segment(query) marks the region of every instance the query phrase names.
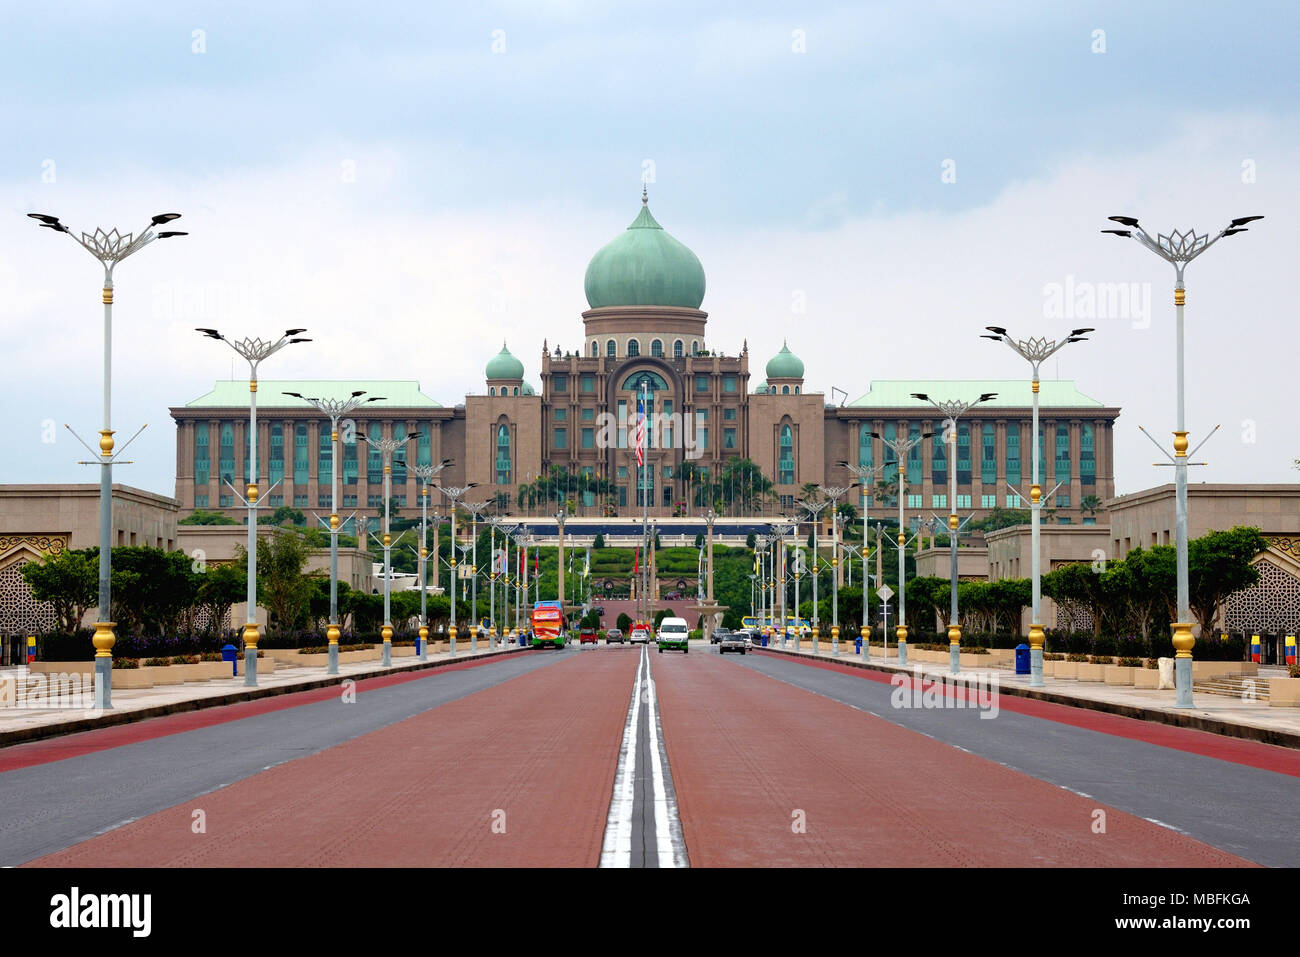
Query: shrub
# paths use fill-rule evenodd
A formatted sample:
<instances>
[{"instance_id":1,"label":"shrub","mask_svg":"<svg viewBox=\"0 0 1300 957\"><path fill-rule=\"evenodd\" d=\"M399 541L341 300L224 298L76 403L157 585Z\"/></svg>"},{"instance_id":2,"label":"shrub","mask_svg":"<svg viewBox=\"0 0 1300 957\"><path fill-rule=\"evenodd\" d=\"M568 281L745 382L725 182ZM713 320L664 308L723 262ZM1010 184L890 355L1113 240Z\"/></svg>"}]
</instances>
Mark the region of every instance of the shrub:
<instances>
[{"instance_id":1,"label":"shrub","mask_svg":"<svg viewBox=\"0 0 1300 957\"><path fill-rule=\"evenodd\" d=\"M1103 655L1094 655L1089 657L1089 663L1096 665L1112 665L1115 663L1115 659L1111 656Z\"/></svg>"},{"instance_id":2,"label":"shrub","mask_svg":"<svg viewBox=\"0 0 1300 957\"><path fill-rule=\"evenodd\" d=\"M55 632L40 636L37 640L38 658L45 661L83 661L94 658L96 651L91 640L92 632L86 631L73 634Z\"/></svg>"},{"instance_id":3,"label":"shrub","mask_svg":"<svg viewBox=\"0 0 1300 957\"><path fill-rule=\"evenodd\" d=\"M1145 662L1145 668L1149 669L1154 670L1158 668L1158 660L1155 658L1148 658Z\"/></svg>"},{"instance_id":4,"label":"shrub","mask_svg":"<svg viewBox=\"0 0 1300 957\"><path fill-rule=\"evenodd\" d=\"M170 663L175 665L196 664L201 660L199 655L195 654L193 655L182 655L174 656L170 659Z\"/></svg>"},{"instance_id":5,"label":"shrub","mask_svg":"<svg viewBox=\"0 0 1300 957\"><path fill-rule=\"evenodd\" d=\"M1066 660L1069 662L1087 662L1089 658L1087 655L1078 653L1071 653L1066 656Z\"/></svg>"},{"instance_id":6,"label":"shrub","mask_svg":"<svg viewBox=\"0 0 1300 957\"><path fill-rule=\"evenodd\" d=\"M140 666L139 660L135 658L113 658L113 668L124 670L138 669Z\"/></svg>"},{"instance_id":7,"label":"shrub","mask_svg":"<svg viewBox=\"0 0 1300 957\"><path fill-rule=\"evenodd\" d=\"M168 666L172 663L172 659L168 657L153 657L145 660L144 665L148 667Z\"/></svg>"},{"instance_id":8,"label":"shrub","mask_svg":"<svg viewBox=\"0 0 1300 957\"><path fill-rule=\"evenodd\" d=\"M1065 655L1061 654L1046 653L1046 651L1043 656L1045 661L1058 661L1065 660Z\"/></svg>"},{"instance_id":9,"label":"shrub","mask_svg":"<svg viewBox=\"0 0 1300 957\"><path fill-rule=\"evenodd\" d=\"M703 635L702 629L695 629L688 632L688 640L698 640L702 639Z\"/></svg>"},{"instance_id":10,"label":"shrub","mask_svg":"<svg viewBox=\"0 0 1300 957\"><path fill-rule=\"evenodd\" d=\"M1091 652L1094 656L1111 657L1118 653L1118 643L1116 638L1112 636L1102 635L1097 637L1093 640Z\"/></svg>"},{"instance_id":11,"label":"shrub","mask_svg":"<svg viewBox=\"0 0 1300 957\"><path fill-rule=\"evenodd\" d=\"M204 652L199 657L201 661L208 662L223 661L222 655L218 652Z\"/></svg>"},{"instance_id":12,"label":"shrub","mask_svg":"<svg viewBox=\"0 0 1300 957\"><path fill-rule=\"evenodd\" d=\"M1288 667L1289 676L1293 678L1300 678L1300 664L1290 664Z\"/></svg>"},{"instance_id":13,"label":"shrub","mask_svg":"<svg viewBox=\"0 0 1300 957\"><path fill-rule=\"evenodd\" d=\"M1123 667L1141 667L1143 663L1141 658L1135 657L1121 657L1119 660L1119 665Z\"/></svg>"}]
</instances>

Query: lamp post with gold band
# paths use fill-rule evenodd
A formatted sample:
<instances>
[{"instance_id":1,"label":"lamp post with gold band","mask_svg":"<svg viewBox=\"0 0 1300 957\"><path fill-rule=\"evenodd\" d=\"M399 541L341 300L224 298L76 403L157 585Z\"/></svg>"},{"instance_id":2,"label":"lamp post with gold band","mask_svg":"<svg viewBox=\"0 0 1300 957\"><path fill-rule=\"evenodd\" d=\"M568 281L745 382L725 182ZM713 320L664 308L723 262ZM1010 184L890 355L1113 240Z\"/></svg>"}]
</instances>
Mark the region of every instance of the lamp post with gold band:
<instances>
[{"instance_id":1,"label":"lamp post with gold band","mask_svg":"<svg viewBox=\"0 0 1300 957\"><path fill-rule=\"evenodd\" d=\"M837 463L858 477L862 493L863 522L862 567L862 588L863 594L862 627L867 630L863 637L863 645L861 654L865 658L869 656L870 625L868 619L868 583L869 579L866 564L869 554L869 510L874 479L881 466L854 464L844 460Z\"/></svg>"},{"instance_id":2,"label":"lamp post with gold band","mask_svg":"<svg viewBox=\"0 0 1300 957\"><path fill-rule=\"evenodd\" d=\"M831 504L833 525L832 544L832 578L833 600L832 627L832 654L839 656L839 639L840 633L838 615L838 603L840 555L837 502L838 498L851 490L858 483L854 483L846 487L836 487L818 486L819 491L828 498ZM866 592L864 587L864 597Z\"/></svg>"},{"instance_id":3,"label":"lamp post with gold band","mask_svg":"<svg viewBox=\"0 0 1300 957\"><path fill-rule=\"evenodd\" d=\"M1092 327L1073 329L1068 336L1058 342L1044 337L1014 340L1003 327L987 326L991 335L982 334L984 338L1004 342L1015 352L1031 363L1032 371L1031 389L1032 393L1031 480L1029 495L1031 515L1031 559L1032 577L1031 620L1029 638L1031 664L1030 687L1043 687L1044 627L1041 612L1041 513L1047 497L1042 494L1039 429L1040 369L1042 362L1069 344L1086 340L1086 334L1094 331ZM1013 491L1023 504L1024 499L1019 490Z\"/></svg>"},{"instance_id":4,"label":"lamp post with gold band","mask_svg":"<svg viewBox=\"0 0 1300 957\"><path fill-rule=\"evenodd\" d=\"M103 266L104 276L102 291L103 317L103 421L97 451L78 437L94 458L86 464L100 465L100 538L98 588L98 615L93 638L95 658L94 701L96 708L111 708L112 648L115 643L114 624L111 620L112 476L112 466L126 446L116 452L111 421L111 386L113 271L117 264L155 240L187 235L180 231L156 231L158 227L181 217L178 213L157 214L139 234L121 233L115 228L108 231L98 227L93 234L83 232L76 236L56 216L29 212L28 217L38 221L41 227L68 234Z\"/></svg>"},{"instance_id":5,"label":"lamp post with gold band","mask_svg":"<svg viewBox=\"0 0 1300 957\"><path fill-rule=\"evenodd\" d=\"M452 459L446 459L437 465L429 464L419 464L413 469L414 473L421 483L421 523L419 556L419 575L421 599L420 626L417 639L417 658L422 661L427 657L428 622L427 613L427 561L428 555L427 542L429 485L434 477L451 463ZM437 512L433 520L438 521ZM435 553L435 569L437 559Z\"/></svg>"},{"instance_id":6,"label":"lamp post with gold band","mask_svg":"<svg viewBox=\"0 0 1300 957\"><path fill-rule=\"evenodd\" d=\"M302 400L330 418L331 424L331 513L326 524L329 530L331 567L330 580L330 612L327 630L328 650L327 674L338 674L338 650L341 631L338 610L338 536L342 528L338 513L339 495L339 483L340 421L344 422L347 428L349 444L355 443L355 423L344 418L364 404L384 400L383 396L367 396L364 390L353 391L346 399L307 397L295 392L284 392L283 394Z\"/></svg>"},{"instance_id":7,"label":"lamp post with gold band","mask_svg":"<svg viewBox=\"0 0 1300 957\"><path fill-rule=\"evenodd\" d=\"M259 637L256 613L257 603L257 511L261 504L258 485L257 402L258 367L260 362L290 344L312 341L297 335L307 330L301 328L288 330L277 340L264 341L259 338L230 339L215 329L199 328L195 330L208 337L225 343L250 364L249 394L250 398L246 493L241 495L230 480L225 480L232 493L248 508L247 529L247 620L242 635L245 653L245 687L257 687L257 645Z\"/></svg>"},{"instance_id":8,"label":"lamp post with gold band","mask_svg":"<svg viewBox=\"0 0 1300 957\"><path fill-rule=\"evenodd\" d=\"M905 514L904 510L906 479L906 459L911 450L926 439L933 436L933 432L919 433L913 436L890 439L876 432L869 432L870 436L881 440L884 445L895 453L898 485L898 534L896 543L898 555L898 595L899 603L896 635L898 642L898 663L904 666L907 662L907 631L905 611L905 562L907 538L904 526Z\"/></svg>"},{"instance_id":9,"label":"lamp post with gold band","mask_svg":"<svg viewBox=\"0 0 1300 957\"><path fill-rule=\"evenodd\" d=\"M1125 216L1107 217L1125 228L1103 230L1102 232L1136 240L1146 248L1174 266L1176 273L1174 300L1176 308L1176 429L1174 433L1174 455L1168 456L1175 469L1176 487L1176 547L1177 621L1172 623L1172 642L1176 651L1175 660L1176 708L1193 708L1192 685L1192 648L1194 644L1188 577L1188 510L1187 487L1188 446L1185 412L1184 361L1184 316L1185 294L1184 275L1186 266L1222 238L1247 231L1246 224L1262 219L1260 215L1234 218L1214 236L1196 233L1194 229L1152 236L1141 228L1136 218Z\"/></svg>"},{"instance_id":10,"label":"lamp post with gold band","mask_svg":"<svg viewBox=\"0 0 1300 957\"><path fill-rule=\"evenodd\" d=\"M958 536L963 524L957 513L957 488L958 418L975 405L989 401L997 397L997 393L985 393L973 401L949 400L941 401L932 399L926 393L913 393L911 397L927 402L944 415L945 438L949 446L948 470L949 474L949 500L948 532L950 551L950 571L951 581L950 614L948 631L951 673L956 674L960 669L960 645L961 633L958 604L959 569L958 550Z\"/></svg>"},{"instance_id":11,"label":"lamp post with gold band","mask_svg":"<svg viewBox=\"0 0 1300 957\"><path fill-rule=\"evenodd\" d=\"M466 486L460 487L439 486L440 491L450 499L450 550L449 573L450 579L448 593L450 602L449 653L454 656L456 652L457 629L456 558L457 543L456 538L456 511L457 503L471 488L476 487L478 483L470 482Z\"/></svg>"},{"instance_id":12,"label":"lamp post with gold band","mask_svg":"<svg viewBox=\"0 0 1300 957\"><path fill-rule=\"evenodd\" d=\"M383 529L381 544L384 557L384 623L382 629L382 667L391 667L392 636L394 632L391 619L391 548L394 540L391 535L391 472L394 453L400 450L404 452L408 443L420 437L423 433L416 431L399 439L391 436L372 439L364 434L360 437L367 445L381 453L383 476L383 494L384 498Z\"/></svg>"},{"instance_id":13,"label":"lamp post with gold band","mask_svg":"<svg viewBox=\"0 0 1300 957\"><path fill-rule=\"evenodd\" d=\"M471 633L471 652L477 652L477 640L480 629L480 622L477 612L477 582L480 570L478 566L477 551L477 526L483 513L494 504L492 500L472 503L468 501L463 502L463 507L472 515L471 538L471 571L470 588L471 614L473 622Z\"/></svg>"}]
</instances>

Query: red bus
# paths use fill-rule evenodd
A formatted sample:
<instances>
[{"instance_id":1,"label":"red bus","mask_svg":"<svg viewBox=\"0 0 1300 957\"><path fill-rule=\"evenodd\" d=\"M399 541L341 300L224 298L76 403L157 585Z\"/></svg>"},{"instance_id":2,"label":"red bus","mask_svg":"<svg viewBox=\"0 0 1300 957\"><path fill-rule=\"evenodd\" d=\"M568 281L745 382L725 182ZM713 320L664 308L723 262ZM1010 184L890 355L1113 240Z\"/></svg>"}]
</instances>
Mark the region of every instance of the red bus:
<instances>
[{"instance_id":1,"label":"red bus","mask_svg":"<svg viewBox=\"0 0 1300 957\"><path fill-rule=\"evenodd\" d=\"M566 642L564 635L565 622L562 610L558 602L537 602L532 613L532 636L531 645L536 646L551 646L557 648L563 648Z\"/></svg>"}]
</instances>

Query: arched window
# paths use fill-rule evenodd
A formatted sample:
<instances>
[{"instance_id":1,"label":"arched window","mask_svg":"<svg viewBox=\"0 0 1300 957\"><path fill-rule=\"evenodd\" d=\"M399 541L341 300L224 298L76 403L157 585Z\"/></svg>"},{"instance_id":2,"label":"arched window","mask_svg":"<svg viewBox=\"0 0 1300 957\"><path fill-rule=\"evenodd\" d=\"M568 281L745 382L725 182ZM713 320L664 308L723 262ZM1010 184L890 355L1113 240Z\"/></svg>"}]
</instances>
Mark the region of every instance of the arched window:
<instances>
[{"instance_id":1,"label":"arched window","mask_svg":"<svg viewBox=\"0 0 1300 957\"><path fill-rule=\"evenodd\" d=\"M796 385L794 388L794 393L799 395L800 391L800 386Z\"/></svg>"},{"instance_id":2,"label":"arched window","mask_svg":"<svg viewBox=\"0 0 1300 957\"><path fill-rule=\"evenodd\" d=\"M599 349L598 344L594 339L591 343L591 357L598 357L599 353Z\"/></svg>"},{"instance_id":3,"label":"arched window","mask_svg":"<svg viewBox=\"0 0 1300 957\"><path fill-rule=\"evenodd\" d=\"M699 353L699 341L692 341L692 355L696 357Z\"/></svg>"},{"instance_id":4,"label":"arched window","mask_svg":"<svg viewBox=\"0 0 1300 957\"><path fill-rule=\"evenodd\" d=\"M495 387L491 387L490 386L489 391L490 396L495 396Z\"/></svg>"},{"instance_id":5,"label":"arched window","mask_svg":"<svg viewBox=\"0 0 1300 957\"><path fill-rule=\"evenodd\" d=\"M606 355L611 358L616 357L617 353L616 348L616 341L613 339L608 339L606 347Z\"/></svg>"},{"instance_id":6,"label":"arched window","mask_svg":"<svg viewBox=\"0 0 1300 957\"><path fill-rule=\"evenodd\" d=\"M519 394L519 387L517 386L513 388L513 395L518 396Z\"/></svg>"},{"instance_id":7,"label":"arched window","mask_svg":"<svg viewBox=\"0 0 1300 957\"><path fill-rule=\"evenodd\" d=\"M498 426L496 438L496 485L510 485L511 478L510 432L507 424L503 422Z\"/></svg>"},{"instance_id":8,"label":"arched window","mask_svg":"<svg viewBox=\"0 0 1300 957\"><path fill-rule=\"evenodd\" d=\"M790 394L790 386L786 385L782 387L782 394Z\"/></svg>"},{"instance_id":9,"label":"arched window","mask_svg":"<svg viewBox=\"0 0 1300 957\"><path fill-rule=\"evenodd\" d=\"M627 355L630 357L635 357L640 355L639 346L639 341L634 338L629 338L627 345Z\"/></svg>"},{"instance_id":10,"label":"arched window","mask_svg":"<svg viewBox=\"0 0 1300 957\"><path fill-rule=\"evenodd\" d=\"M660 339L657 338L651 341L651 355L654 357L663 357L663 345Z\"/></svg>"},{"instance_id":11,"label":"arched window","mask_svg":"<svg viewBox=\"0 0 1300 957\"><path fill-rule=\"evenodd\" d=\"M779 444L778 479L779 484L788 485L793 485L795 480L792 427L788 424L781 425Z\"/></svg>"},{"instance_id":12,"label":"arched window","mask_svg":"<svg viewBox=\"0 0 1300 957\"><path fill-rule=\"evenodd\" d=\"M683 357L684 349L683 341L679 339L674 341L673 354L675 358L679 358Z\"/></svg>"}]
</instances>

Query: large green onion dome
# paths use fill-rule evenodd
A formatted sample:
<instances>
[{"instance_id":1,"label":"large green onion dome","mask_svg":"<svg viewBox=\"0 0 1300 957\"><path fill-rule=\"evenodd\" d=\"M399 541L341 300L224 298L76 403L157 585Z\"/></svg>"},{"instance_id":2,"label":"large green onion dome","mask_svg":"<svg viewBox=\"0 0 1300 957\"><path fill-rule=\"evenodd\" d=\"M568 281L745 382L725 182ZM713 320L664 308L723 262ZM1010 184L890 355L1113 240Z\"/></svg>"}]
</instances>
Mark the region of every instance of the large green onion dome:
<instances>
[{"instance_id":1,"label":"large green onion dome","mask_svg":"<svg viewBox=\"0 0 1300 957\"><path fill-rule=\"evenodd\" d=\"M783 349L767 363L765 371L768 380L777 379L800 379L804 377L805 367L803 361L790 351L787 343L783 343Z\"/></svg>"},{"instance_id":2,"label":"large green onion dome","mask_svg":"<svg viewBox=\"0 0 1300 957\"><path fill-rule=\"evenodd\" d=\"M649 212L647 195L643 190L642 207L636 218L625 231L599 250L591 260L585 274L585 294L591 308L614 306L669 306L698 309L705 294L705 275L700 261L690 249L665 231Z\"/></svg>"},{"instance_id":3,"label":"large green onion dome","mask_svg":"<svg viewBox=\"0 0 1300 957\"><path fill-rule=\"evenodd\" d=\"M524 372L524 364L509 351L503 341L503 349L486 364L486 379L493 380L503 379L507 380L522 379Z\"/></svg>"}]
</instances>

